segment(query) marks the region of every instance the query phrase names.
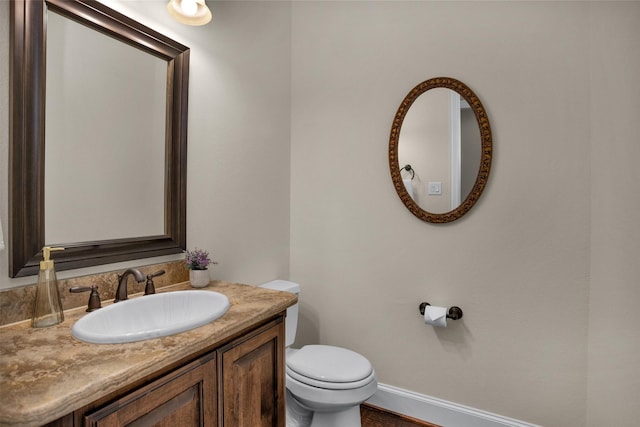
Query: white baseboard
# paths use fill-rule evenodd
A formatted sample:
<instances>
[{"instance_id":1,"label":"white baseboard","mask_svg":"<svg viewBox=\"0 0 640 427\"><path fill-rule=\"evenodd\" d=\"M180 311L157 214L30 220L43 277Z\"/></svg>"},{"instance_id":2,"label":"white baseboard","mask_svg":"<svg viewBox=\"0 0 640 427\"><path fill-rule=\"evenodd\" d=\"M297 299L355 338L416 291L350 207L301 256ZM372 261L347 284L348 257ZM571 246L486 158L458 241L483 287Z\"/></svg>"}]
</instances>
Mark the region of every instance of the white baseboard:
<instances>
[{"instance_id":1,"label":"white baseboard","mask_svg":"<svg viewBox=\"0 0 640 427\"><path fill-rule=\"evenodd\" d=\"M377 393L366 402L374 405L398 413L446 427L542 427L533 424L502 416L444 400L379 383Z\"/></svg>"}]
</instances>

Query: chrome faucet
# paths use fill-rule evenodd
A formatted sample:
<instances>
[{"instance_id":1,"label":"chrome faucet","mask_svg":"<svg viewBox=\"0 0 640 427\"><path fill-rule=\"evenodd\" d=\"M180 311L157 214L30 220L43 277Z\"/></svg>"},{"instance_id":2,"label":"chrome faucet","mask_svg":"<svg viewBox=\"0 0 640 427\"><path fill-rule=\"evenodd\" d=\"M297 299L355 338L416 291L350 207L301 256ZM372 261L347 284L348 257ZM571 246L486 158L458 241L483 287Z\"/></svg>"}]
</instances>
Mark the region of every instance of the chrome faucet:
<instances>
[{"instance_id":1,"label":"chrome faucet","mask_svg":"<svg viewBox=\"0 0 640 427\"><path fill-rule=\"evenodd\" d=\"M115 296L114 302L117 302L128 299L127 284L127 280L129 275L133 275L138 283L143 282L147 279L138 269L130 268L125 271L122 275L118 275L118 285Z\"/></svg>"}]
</instances>

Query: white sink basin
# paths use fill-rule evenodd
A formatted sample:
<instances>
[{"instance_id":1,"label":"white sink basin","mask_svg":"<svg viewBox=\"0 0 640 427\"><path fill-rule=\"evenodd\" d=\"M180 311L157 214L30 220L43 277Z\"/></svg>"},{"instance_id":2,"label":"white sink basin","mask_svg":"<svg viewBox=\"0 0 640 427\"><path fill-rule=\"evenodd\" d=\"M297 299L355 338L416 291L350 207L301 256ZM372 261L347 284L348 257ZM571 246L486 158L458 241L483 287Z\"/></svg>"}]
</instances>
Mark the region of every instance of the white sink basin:
<instances>
[{"instance_id":1,"label":"white sink basin","mask_svg":"<svg viewBox=\"0 0 640 427\"><path fill-rule=\"evenodd\" d=\"M193 329L206 324L222 316L230 307L229 299L219 292L191 290L193 291L177 291L143 296L119 302L89 313L75 323L72 329L72 335L83 341L99 344L124 343L138 341L171 335Z\"/></svg>"}]
</instances>

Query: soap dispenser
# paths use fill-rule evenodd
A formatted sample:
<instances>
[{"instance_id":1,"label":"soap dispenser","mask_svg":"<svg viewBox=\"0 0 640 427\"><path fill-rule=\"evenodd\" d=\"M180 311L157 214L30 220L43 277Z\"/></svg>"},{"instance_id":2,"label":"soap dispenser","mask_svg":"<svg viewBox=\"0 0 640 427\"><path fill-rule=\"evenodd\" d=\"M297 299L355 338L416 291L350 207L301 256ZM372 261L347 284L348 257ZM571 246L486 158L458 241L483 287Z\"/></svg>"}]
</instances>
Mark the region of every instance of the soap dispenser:
<instances>
[{"instance_id":1,"label":"soap dispenser","mask_svg":"<svg viewBox=\"0 0 640 427\"><path fill-rule=\"evenodd\" d=\"M64 318L54 265L54 261L50 259L50 252L55 251L64 250L64 248L58 248L44 247L42 251L44 260L40 262L40 267L36 292L36 296L32 320L32 327L38 328L51 326L62 322Z\"/></svg>"}]
</instances>

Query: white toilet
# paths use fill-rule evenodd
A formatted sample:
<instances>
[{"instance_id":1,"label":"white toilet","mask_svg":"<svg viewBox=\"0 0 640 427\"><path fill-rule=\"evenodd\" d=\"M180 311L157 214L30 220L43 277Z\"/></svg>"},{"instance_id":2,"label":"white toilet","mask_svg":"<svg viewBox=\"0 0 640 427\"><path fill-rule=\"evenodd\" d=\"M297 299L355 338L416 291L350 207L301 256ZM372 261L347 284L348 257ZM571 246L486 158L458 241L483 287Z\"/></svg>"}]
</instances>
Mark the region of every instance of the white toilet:
<instances>
[{"instance_id":1,"label":"white toilet","mask_svg":"<svg viewBox=\"0 0 640 427\"><path fill-rule=\"evenodd\" d=\"M298 350L290 348L295 340L298 317L298 303L288 308L285 325L286 333L286 387L287 427L361 427L359 405L372 396L377 391L377 382L374 369L366 358L356 352L338 347L323 345L307 345ZM283 280L276 280L260 285L261 287L300 294L299 284Z\"/></svg>"}]
</instances>

